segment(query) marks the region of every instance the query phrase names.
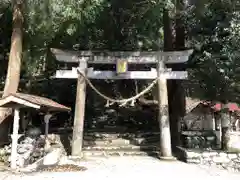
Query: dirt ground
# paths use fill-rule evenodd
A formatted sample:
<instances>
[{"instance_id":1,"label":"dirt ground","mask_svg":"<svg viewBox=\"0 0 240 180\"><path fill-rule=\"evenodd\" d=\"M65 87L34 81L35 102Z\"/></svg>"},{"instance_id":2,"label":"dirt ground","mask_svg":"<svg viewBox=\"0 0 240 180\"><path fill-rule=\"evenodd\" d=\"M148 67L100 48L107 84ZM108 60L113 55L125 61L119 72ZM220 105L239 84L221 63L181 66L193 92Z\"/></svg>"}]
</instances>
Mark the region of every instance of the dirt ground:
<instances>
[{"instance_id":1,"label":"dirt ground","mask_svg":"<svg viewBox=\"0 0 240 180\"><path fill-rule=\"evenodd\" d=\"M90 180L94 179L101 180L111 179L112 180L125 179L123 180L148 179L163 179L187 179L201 180L214 179L227 179L231 180L240 179L240 173L231 173L227 171L221 170L211 167L205 167L197 165L192 165L177 161L170 162L158 160L157 158L147 157L121 157L99 158L94 158L88 159L77 164L87 167L87 171L77 172L63 172L59 173L45 172L41 172L26 174L15 174L8 172L0 172L0 180L29 180L56 179L67 179L72 180L76 179Z\"/></svg>"}]
</instances>

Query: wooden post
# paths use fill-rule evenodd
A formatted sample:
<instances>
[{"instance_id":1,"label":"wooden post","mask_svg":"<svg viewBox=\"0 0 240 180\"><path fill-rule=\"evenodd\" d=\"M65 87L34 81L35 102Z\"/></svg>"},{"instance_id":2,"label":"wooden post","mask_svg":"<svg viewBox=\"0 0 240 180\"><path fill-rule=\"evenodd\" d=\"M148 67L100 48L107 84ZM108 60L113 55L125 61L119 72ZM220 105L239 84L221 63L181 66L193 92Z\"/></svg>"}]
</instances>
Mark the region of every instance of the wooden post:
<instances>
[{"instance_id":1,"label":"wooden post","mask_svg":"<svg viewBox=\"0 0 240 180\"><path fill-rule=\"evenodd\" d=\"M50 148L50 144L48 140L47 142L49 130L49 122L50 118L54 115L48 113L44 116L45 128L45 139L44 137L45 141L45 146L44 147L45 151L49 149Z\"/></svg>"},{"instance_id":2,"label":"wooden post","mask_svg":"<svg viewBox=\"0 0 240 180\"><path fill-rule=\"evenodd\" d=\"M73 130L72 149L72 156L81 156L82 154L83 136L84 122L85 112L85 108L86 90L86 83L84 77L82 77L79 73L78 75L77 84L76 99L75 106L74 125ZM87 63L85 61L81 61L79 70L85 75L87 67Z\"/></svg>"},{"instance_id":3,"label":"wooden post","mask_svg":"<svg viewBox=\"0 0 240 180\"><path fill-rule=\"evenodd\" d=\"M160 145L161 157L159 158L168 159L172 159L171 139L170 130L169 114L168 109L168 97L167 86L167 82L166 78L163 77L162 74L165 68L164 62L159 59L158 66L158 89L159 93L158 95L159 113L158 122L159 120L160 134Z\"/></svg>"},{"instance_id":4,"label":"wooden post","mask_svg":"<svg viewBox=\"0 0 240 180\"><path fill-rule=\"evenodd\" d=\"M17 107L14 111L14 116L13 129L12 140L11 155L11 167L12 169L16 169L17 167L16 161L17 159L17 154L18 138L19 122L20 117L19 114L19 110Z\"/></svg>"},{"instance_id":5,"label":"wooden post","mask_svg":"<svg viewBox=\"0 0 240 180\"><path fill-rule=\"evenodd\" d=\"M227 145L229 140L229 136L228 138L230 127L229 129L230 123L230 118L228 110L224 110L226 109L222 110L221 115L221 142L222 140L221 144L222 150L228 150L228 146Z\"/></svg>"},{"instance_id":6,"label":"wooden post","mask_svg":"<svg viewBox=\"0 0 240 180\"><path fill-rule=\"evenodd\" d=\"M45 128L45 140L48 136L49 128L49 122L50 118L54 115L48 113L44 116Z\"/></svg>"}]
</instances>

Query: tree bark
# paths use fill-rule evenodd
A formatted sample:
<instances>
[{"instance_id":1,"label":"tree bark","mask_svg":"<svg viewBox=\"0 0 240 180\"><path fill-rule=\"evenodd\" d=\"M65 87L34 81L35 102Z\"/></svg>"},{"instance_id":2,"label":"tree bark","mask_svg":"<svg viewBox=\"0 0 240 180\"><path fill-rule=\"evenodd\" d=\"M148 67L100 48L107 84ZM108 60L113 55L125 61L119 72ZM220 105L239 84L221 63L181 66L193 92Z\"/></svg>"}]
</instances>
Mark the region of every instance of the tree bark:
<instances>
[{"instance_id":1,"label":"tree bark","mask_svg":"<svg viewBox=\"0 0 240 180\"><path fill-rule=\"evenodd\" d=\"M173 49L173 40L172 25L171 20L169 16L169 11L166 9L164 9L163 12L163 22L164 28L163 26L164 30L164 51L172 51Z\"/></svg>"},{"instance_id":2,"label":"tree bark","mask_svg":"<svg viewBox=\"0 0 240 180\"><path fill-rule=\"evenodd\" d=\"M13 6L13 30L11 40L11 47L8 65L7 77L6 78L4 90L3 97L8 95L11 93L16 93L17 91L20 79L21 60L22 56L22 47L23 27L23 23L22 0L12 0Z\"/></svg>"},{"instance_id":3,"label":"tree bark","mask_svg":"<svg viewBox=\"0 0 240 180\"><path fill-rule=\"evenodd\" d=\"M222 110L221 111L221 133L222 131L221 137L222 135L221 140L222 140L221 145L221 149L226 151L229 150L228 147L229 138L229 134L231 123L229 111L227 107L227 103L225 101L222 106L223 106Z\"/></svg>"},{"instance_id":4,"label":"tree bark","mask_svg":"<svg viewBox=\"0 0 240 180\"><path fill-rule=\"evenodd\" d=\"M175 100L176 96L176 87L175 85L177 81L175 80L168 80L167 82L168 92L169 112L170 129L171 133L171 140L172 150L174 151L175 148L178 143L179 136L178 129L177 113L179 106L178 108L178 104L176 104L177 101ZM174 40L173 33L172 25L172 21L169 16L169 11L165 9L163 13L164 31L164 51L173 51L174 47L173 40Z\"/></svg>"},{"instance_id":5,"label":"tree bark","mask_svg":"<svg viewBox=\"0 0 240 180\"><path fill-rule=\"evenodd\" d=\"M184 6L184 4L183 0L177 0L176 3L176 17L175 24L176 22L175 29L176 33L175 48L177 50L185 50L185 30L182 12L183 12L185 4Z\"/></svg>"},{"instance_id":6,"label":"tree bark","mask_svg":"<svg viewBox=\"0 0 240 180\"><path fill-rule=\"evenodd\" d=\"M185 103L186 105L185 98L185 93L183 85L181 80L169 80L169 90L170 88L169 95L169 108L170 116L171 134L173 151L174 151L176 146L180 145L180 134L179 130L180 128L179 126L181 118L185 115L185 108L186 110ZM175 40L175 45L174 49L177 50L184 50L185 48L185 31L184 24L181 13L182 12L184 7L184 3L183 0L177 0L176 3L176 9L175 30L176 35ZM177 66L172 66L173 71L174 70L185 70L185 69L184 65L180 64L175 65Z\"/></svg>"},{"instance_id":7,"label":"tree bark","mask_svg":"<svg viewBox=\"0 0 240 180\"><path fill-rule=\"evenodd\" d=\"M8 66L7 74L4 88L3 97L5 97L10 94L12 93L16 93L17 92L20 79L21 60L22 56L22 48L23 28L23 11L22 13L23 7L23 1L21 0L12 0L13 12L13 21L12 19L13 28L11 40L11 46L9 59ZM2 123L8 116L12 114L12 109L5 108L1 108L0 111L0 136L1 138L6 137L8 129L7 124L9 123L3 123L7 125L4 125Z\"/></svg>"}]
</instances>

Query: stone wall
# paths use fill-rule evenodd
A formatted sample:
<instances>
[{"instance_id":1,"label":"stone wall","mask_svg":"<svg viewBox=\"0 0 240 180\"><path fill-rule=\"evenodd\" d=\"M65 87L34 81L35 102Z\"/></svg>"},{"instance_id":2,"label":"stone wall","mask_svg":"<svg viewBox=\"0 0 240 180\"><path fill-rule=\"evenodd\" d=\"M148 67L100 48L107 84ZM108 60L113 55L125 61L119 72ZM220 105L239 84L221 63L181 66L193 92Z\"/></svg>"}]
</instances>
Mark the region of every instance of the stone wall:
<instances>
[{"instance_id":1,"label":"stone wall","mask_svg":"<svg viewBox=\"0 0 240 180\"><path fill-rule=\"evenodd\" d=\"M227 145L227 146L229 150L229 151L240 152L240 132L229 132L229 139Z\"/></svg>"},{"instance_id":2,"label":"stone wall","mask_svg":"<svg viewBox=\"0 0 240 180\"><path fill-rule=\"evenodd\" d=\"M183 131L181 134L182 146L186 148L201 148L199 149L206 148L216 148L217 146L217 137L214 131Z\"/></svg>"},{"instance_id":3,"label":"stone wall","mask_svg":"<svg viewBox=\"0 0 240 180\"><path fill-rule=\"evenodd\" d=\"M180 147L178 147L179 153L178 152L179 159L183 160L184 162L198 164L210 166L216 166L222 169L233 170L231 171L236 171L240 172L240 153L224 152L219 150L215 150L207 151L195 149L188 149Z\"/></svg>"}]
</instances>

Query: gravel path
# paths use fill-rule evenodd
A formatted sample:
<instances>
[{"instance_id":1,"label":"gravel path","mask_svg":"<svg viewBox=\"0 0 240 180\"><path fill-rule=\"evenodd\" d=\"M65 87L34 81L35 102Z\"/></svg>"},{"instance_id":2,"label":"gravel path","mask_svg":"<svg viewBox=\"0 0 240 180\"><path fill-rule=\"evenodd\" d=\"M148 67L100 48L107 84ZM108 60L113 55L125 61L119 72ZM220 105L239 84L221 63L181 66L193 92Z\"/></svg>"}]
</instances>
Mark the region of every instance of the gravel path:
<instances>
[{"instance_id":1,"label":"gravel path","mask_svg":"<svg viewBox=\"0 0 240 180\"><path fill-rule=\"evenodd\" d=\"M113 157L109 158L90 159L84 162L79 163L89 169L83 172L77 172L71 173L67 172L63 173L48 173L46 172L21 175L15 175L10 173L4 172L0 172L0 180L40 180L44 179L59 180L63 179L66 180L77 180L81 179L86 180L91 180L95 179L100 180L121 180L135 180L139 180L151 178L159 179L163 178L172 179L174 178L178 180L182 179L186 180L191 179L197 180L220 179L227 179L231 180L240 179L240 173L232 173L214 168L205 166L193 165L187 164L177 161L171 162L161 161L157 159L149 157Z\"/></svg>"}]
</instances>

